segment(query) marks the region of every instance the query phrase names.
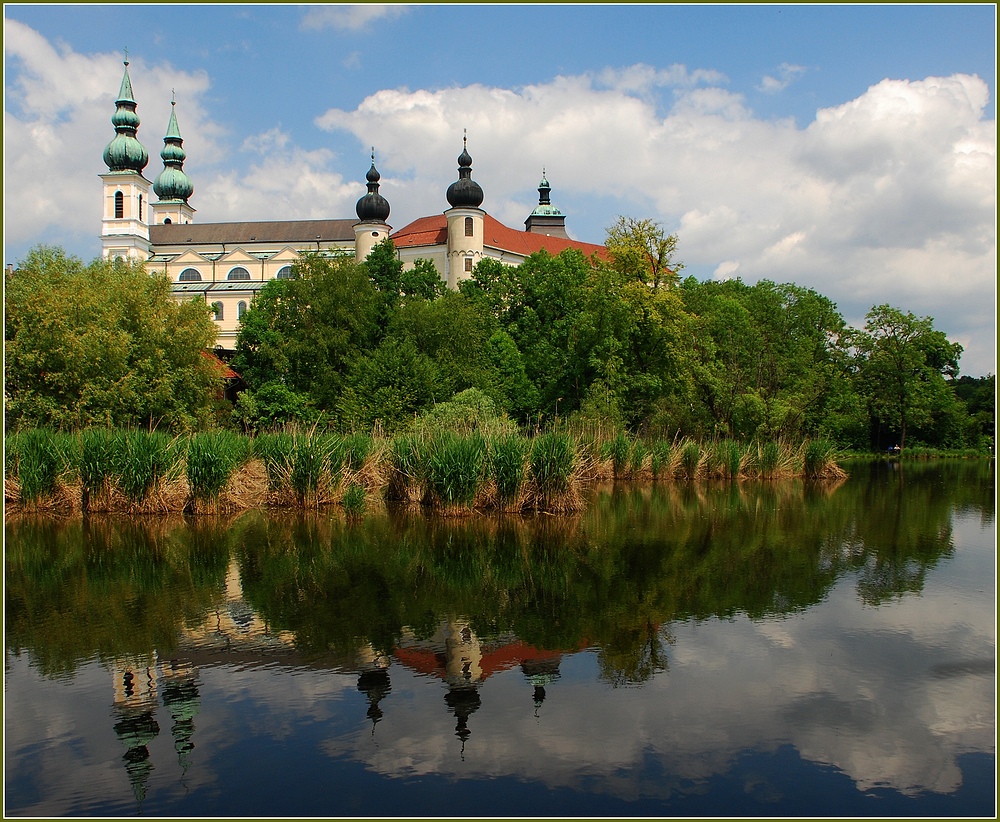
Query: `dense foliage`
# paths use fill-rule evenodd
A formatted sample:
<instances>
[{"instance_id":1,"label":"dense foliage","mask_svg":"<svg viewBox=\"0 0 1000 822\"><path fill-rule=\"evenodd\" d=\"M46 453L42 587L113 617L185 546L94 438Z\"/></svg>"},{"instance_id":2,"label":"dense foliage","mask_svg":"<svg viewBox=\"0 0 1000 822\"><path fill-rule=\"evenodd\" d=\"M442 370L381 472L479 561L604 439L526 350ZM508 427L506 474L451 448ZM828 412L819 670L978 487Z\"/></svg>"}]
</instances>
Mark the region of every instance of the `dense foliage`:
<instances>
[{"instance_id":1,"label":"dense foliage","mask_svg":"<svg viewBox=\"0 0 1000 822\"><path fill-rule=\"evenodd\" d=\"M165 277L148 275L142 265L100 259L88 265L56 248L38 247L5 278L5 413L8 426L46 425L61 428L77 428L90 425L131 426L191 429L212 423L213 406L222 389L220 364L204 355L214 344L216 329L203 302L175 303Z\"/></svg>"},{"instance_id":2,"label":"dense foliage","mask_svg":"<svg viewBox=\"0 0 1000 822\"><path fill-rule=\"evenodd\" d=\"M382 242L361 265L348 256L307 255L293 267L294 278L266 283L243 318L232 365L246 381L230 422L251 433L296 423L342 431L381 429L389 435L409 429L430 410L473 388L503 414L530 430L570 423L577 430L619 430L654 439L751 442L829 440L840 448L884 450L895 445L987 450L995 438L994 378L958 377L962 348L933 327L933 321L887 305L872 307L861 330L848 327L833 301L794 283L682 280L675 255L677 239L652 222L621 218L609 229L605 254L591 258L571 249L555 257L541 251L515 267L485 258L457 291L447 291L426 260L405 271L389 241ZM105 300L105 278L137 280L140 269L97 263L86 269L44 249L8 280L8 420L24 424L186 424L205 419L209 390L191 377L189 349L198 343L205 313L197 303L174 308L169 318L175 331L162 344L144 339L165 323L152 309L123 325L137 301ZM165 283L146 277L147 289L166 300ZM62 360L42 364L29 343ZM24 289L44 280L44 294L34 300ZM78 279L64 285L70 267Z\"/></svg>"}]
</instances>

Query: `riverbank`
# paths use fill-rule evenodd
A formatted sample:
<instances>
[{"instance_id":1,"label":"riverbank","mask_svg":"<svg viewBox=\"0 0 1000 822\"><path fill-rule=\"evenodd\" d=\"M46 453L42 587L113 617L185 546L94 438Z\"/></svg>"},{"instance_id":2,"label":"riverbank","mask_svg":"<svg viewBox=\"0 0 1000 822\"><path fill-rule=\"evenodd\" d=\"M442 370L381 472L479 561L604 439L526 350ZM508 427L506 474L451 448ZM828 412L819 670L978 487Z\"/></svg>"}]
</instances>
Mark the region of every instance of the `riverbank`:
<instances>
[{"instance_id":1,"label":"riverbank","mask_svg":"<svg viewBox=\"0 0 1000 822\"><path fill-rule=\"evenodd\" d=\"M802 478L833 479L845 477L832 445L820 440L800 443L719 441L706 444L688 440L650 442L621 432L612 437L576 436L559 431L527 436L511 431L457 433L443 429L389 438L364 434L339 435L310 432L279 432L248 437L222 430L175 437L158 432L96 429L67 433L38 429L9 436L5 456L4 500L6 512L33 511L65 515L79 512L138 513L216 513L257 508L315 508L339 504L348 516L362 516L367 505L377 500L410 502L439 513L460 514L477 510L559 513L577 511L584 505L582 490L592 483L617 480L676 481Z\"/></svg>"}]
</instances>

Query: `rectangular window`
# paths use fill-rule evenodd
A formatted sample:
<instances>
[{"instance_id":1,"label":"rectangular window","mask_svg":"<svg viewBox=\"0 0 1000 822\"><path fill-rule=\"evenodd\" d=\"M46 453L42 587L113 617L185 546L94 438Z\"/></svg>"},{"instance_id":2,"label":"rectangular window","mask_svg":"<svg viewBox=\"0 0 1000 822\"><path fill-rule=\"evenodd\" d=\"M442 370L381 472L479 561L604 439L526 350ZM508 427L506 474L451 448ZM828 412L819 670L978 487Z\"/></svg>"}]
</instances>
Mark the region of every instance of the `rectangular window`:
<instances>
[{"instance_id":1,"label":"rectangular window","mask_svg":"<svg viewBox=\"0 0 1000 822\"><path fill-rule=\"evenodd\" d=\"M465 258L465 272L472 272L473 266L473 262L472 258Z\"/></svg>"}]
</instances>

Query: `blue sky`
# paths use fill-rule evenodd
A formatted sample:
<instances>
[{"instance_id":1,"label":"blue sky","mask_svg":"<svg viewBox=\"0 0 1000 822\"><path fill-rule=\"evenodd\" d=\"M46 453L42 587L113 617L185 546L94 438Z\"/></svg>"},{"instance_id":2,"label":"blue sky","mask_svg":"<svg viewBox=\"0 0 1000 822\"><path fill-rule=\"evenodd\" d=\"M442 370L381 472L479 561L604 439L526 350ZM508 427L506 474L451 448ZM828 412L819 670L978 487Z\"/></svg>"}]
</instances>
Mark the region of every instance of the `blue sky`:
<instances>
[{"instance_id":1,"label":"blue sky","mask_svg":"<svg viewBox=\"0 0 1000 822\"><path fill-rule=\"evenodd\" d=\"M767 6L576 5L293 6L289 5L5 5L5 262L15 262L38 242L57 243L87 260L99 254L99 179L126 46L151 180L156 174L173 89L199 221L353 216L373 144L393 227L445 210L444 191L454 178L463 129L467 127L475 177L485 190L484 209L517 228L533 207L543 166L572 236L597 243L618 214L656 220L679 237L679 256L690 275L797 282L832 298L850 323L860 325L870 306L885 302L925 316L965 347L963 374L995 373L996 23L993 5Z\"/></svg>"}]
</instances>

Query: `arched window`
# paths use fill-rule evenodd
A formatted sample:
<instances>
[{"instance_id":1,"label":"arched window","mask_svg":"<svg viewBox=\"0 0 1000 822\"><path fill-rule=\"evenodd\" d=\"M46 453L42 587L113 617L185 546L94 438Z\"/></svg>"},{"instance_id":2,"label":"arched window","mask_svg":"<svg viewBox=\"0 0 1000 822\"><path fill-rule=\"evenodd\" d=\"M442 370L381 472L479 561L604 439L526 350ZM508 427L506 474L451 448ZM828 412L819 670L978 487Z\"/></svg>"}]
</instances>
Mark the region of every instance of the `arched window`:
<instances>
[{"instance_id":1,"label":"arched window","mask_svg":"<svg viewBox=\"0 0 1000 822\"><path fill-rule=\"evenodd\" d=\"M227 279L231 281L234 280L250 280L250 274L248 270L242 267L234 267L228 274Z\"/></svg>"},{"instance_id":2,"label":"arched window","mask_svg":"<svg viewBox=\"0 0 1000 822\"><path fill-rule=\"evenodd\" d=\"M288 265L281 267L277 273L276 278L279 279L293 279L292 267Z\"/></svg>"},{"instance_id":3,"label":"arched window","mask_svg":"<svg viewBox=\"0 0 1000 822\"><path fill-rule=\"evenodd\" d=\"M202 279L200 272L196 269L192 268L187 268L182 271L178 279L179 282L200 282Z\"/></svg>"},{"instance_id":4,"label":"arched window","mask_svg":"<svg viewBox=\"0 0 1000 822\"><path fill-rule=\"evenodd\" d=\"M238 319L242 320L247 310L247 303L244 301L239 301L237 307L238 315Z\"/></svg>"},{"instance_id":5,"label":"arched window","mask_svg":"<svg viewBox=\"0 0 1000 822\"><path fill-rule=\"evenodd\" d=\"M211 307L213 312L212 319L216 321L221 321L223 318L223 306L221 302L212 302Z\"/></svg>"},{"instance_id":6,"label":"arched window","mask_svg":"<svg viewBox=\"0 0 1000 822\"><path fill-rule=\"evenodd\" d=\"M172 222L171 218L167 217L163 219L163 223L164 225L168 225L172 224Z\"/></svg>"},{"instance_id":7,"label":"arched window","mask_svg":"<svg viewBox=\"0 0 1000 822\"><path fill-rule=\"evenodd\" d=\"M124 193L116 190L114 200L115 218L119 219L124 217Z\"/></svg>"},{"instance_id":8,"label":"arched window","mask_svg":"<svg viewBox=\"0 0 1000 822\"><path fill-rule=\"evenodd\" d=\"M465 217L465 237L472 237L474 232L473 231L473 217Z\"/></svg>"}]
</instances>

